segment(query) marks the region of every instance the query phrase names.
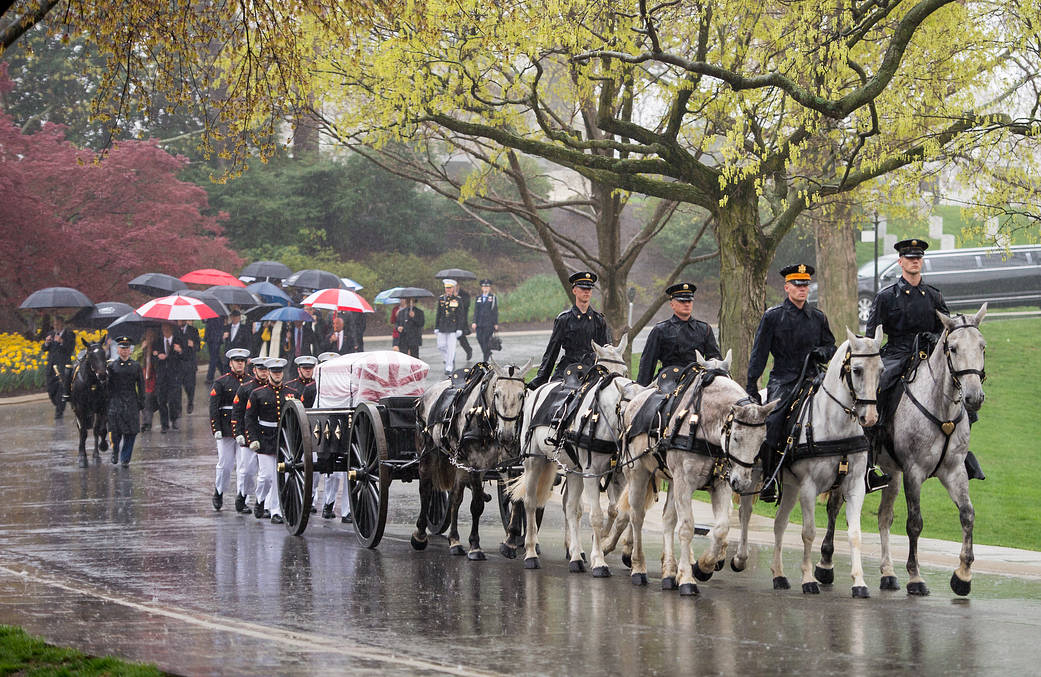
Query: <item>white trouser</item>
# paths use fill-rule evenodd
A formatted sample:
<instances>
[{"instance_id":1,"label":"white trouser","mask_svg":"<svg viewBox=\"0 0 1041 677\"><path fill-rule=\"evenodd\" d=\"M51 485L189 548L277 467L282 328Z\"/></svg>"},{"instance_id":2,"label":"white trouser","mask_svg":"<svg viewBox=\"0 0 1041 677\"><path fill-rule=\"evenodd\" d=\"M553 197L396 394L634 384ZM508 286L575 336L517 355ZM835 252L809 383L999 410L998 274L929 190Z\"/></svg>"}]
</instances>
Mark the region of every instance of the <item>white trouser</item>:
<instances>
[{"instance_id":1,"label":"white trouser","mask_svg":"<svg viewBox=\"0 0 1041 677\"><path fill-rule=\"evenodd\" d=\"M216 441L218 457L216 467L216 471L215 486L218 493L223 494L228 483L231 477L232 472L236 465L236 453L239 448L234 438L230 436Z\"/></svg>"},{"instance_id":2,"label":"white trouser","mask_svg":"<svg viewBox=\"0 0 1041 677\"><path fill-rule=\"evenodd\" d=\"M257 479L257 492L258 500L263 500L265 510L270 511L272 516L281 515L276 476L277 460L276 455L256 454L259 467Z\"/></svg>"},{"instance_id":3,"label":"white trouser","mask_svg":"<svg viewBox=\"0 0 1041 677\"><path fill-rule=\"evenodd\" d=\"M441 332L435 331L436 342L438 350L441 352L444 362L446 373L454 370L454 364L457 341L455 332Z\"/></svg>"},{"instance_id":4,"label":"white trouser","mask_svg":"<svg viewBox=\"0 0 1041 677\"><path fill-rule=\"evenodd\" d=\"M330 475L326 475L321 473L314 473L313 478L313 491L312 504L316 509L325 505L335 503L341 480L342 472L337 472ZM324 476L324 490L321 494L324 499L324 504L319 505L319 493L318 489L319 481Z\"/></svg>"},{"instance_id":5,"label":"white trouser","mask_svg":"<svg viewBox=\"0 0 1041 677\"><path fill-rule=\"evenodd\" d=\"M258 470L258 463L257 459L258 455L247 447L239 447L237 450L236 462L237 484L237 490L239 495L247 496L254 492Z\"/></svg>"}]
</instances>

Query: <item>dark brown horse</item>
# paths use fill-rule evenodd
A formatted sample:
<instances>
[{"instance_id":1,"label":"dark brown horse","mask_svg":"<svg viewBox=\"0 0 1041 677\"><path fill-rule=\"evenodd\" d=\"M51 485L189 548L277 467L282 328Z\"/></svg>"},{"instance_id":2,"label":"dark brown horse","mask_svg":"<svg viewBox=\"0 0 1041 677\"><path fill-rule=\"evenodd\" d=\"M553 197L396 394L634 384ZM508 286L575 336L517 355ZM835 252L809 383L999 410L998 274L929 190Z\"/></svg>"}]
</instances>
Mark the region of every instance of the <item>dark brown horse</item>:
<instances>
[{"instance_id":1,"label":"dark brown horse","mask_svg":"<svg viewBox=\"0 0 1041 677\"><path fill-rule=\"evenodd\" d=\"M100 452L108 450L107 431L108 385L107 352L103 344L104 336L100 342L88 343L85 339L81 339L86 348L74 367L71 382L71 405L76 417L79 434L79 465L87 468L86 441L88 430L94 430L94 460L100 463Z\"/></svg>"}]
</instances>

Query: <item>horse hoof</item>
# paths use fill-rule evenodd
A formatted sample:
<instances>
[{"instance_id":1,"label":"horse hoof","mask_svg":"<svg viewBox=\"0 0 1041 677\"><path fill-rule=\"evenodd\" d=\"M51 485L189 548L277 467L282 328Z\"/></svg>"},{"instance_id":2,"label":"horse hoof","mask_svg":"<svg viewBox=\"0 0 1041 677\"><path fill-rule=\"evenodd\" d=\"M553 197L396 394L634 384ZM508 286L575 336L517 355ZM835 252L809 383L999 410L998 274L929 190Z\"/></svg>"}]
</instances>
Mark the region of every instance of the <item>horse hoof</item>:
<instances>
[{"instance_id":1,"label":"horse hoof","mask_svg":"<svg viewBox=\"0 0 1041 677\"><path fill-rule=\"evenodd\" d=\"M505 558L510 559L515 559L517 555L517 549L506 544L502 543L499 547L499 551L501 555Z\"/></svg>"},{"instance_id":2,"label":"horse hoof","mask_svg":"<svg viewBox=\"0 0 1041 677\"><path fill-rule=\"evenodd\" d=\"M971 590L971 581L964 581L959 578L956 573L951 576L950 584L952 591L959 596L967 596Z\"/></svg>"},{"instance_id":3,"label":"horse hoof","mask_svg":"<svg viewBox=\"0 0 1041 677\"><path fill-rule=\"evenodd\" d=\"M540 565L538 557L532 557L524 559L524 568L533 570L535 569L539 569Z\"/></svg>"},{"instance_id":4,"label":"horse hoof","mask_svg":"<svg viewBox=\"0 0 1041 677\"><path fill-rule=\"evenodd\" d=\"M569 562L569 573L581 573L585 572L585 566L583 561L579 560L573 560Z\"/></svg>"},{"instance_id":5,"label":"horse hoof","mask_svg":"<svg viewBox=\"0 0 1041 677\"><path fill-rule=\"evenodd\" d=\"M466 551L462 546L457 544L450 547L449 550L449 554L455 556L461 556L466 555Z\"/></svg>"},{"instance_id":6,"label":"horse hoof","mask_svg":"<svg viewBox=\"0 0 1041 677\"><path fill-rule=\"evenodd\" d=\"M697 562L691 565L693 575L697 580L701 582L705 582L711 579L715 571L703 572Z\"/></svg>"},{"instance_id":7,"label":"horse hoof","mask_svg":"<svg viewBox=\"0 0 1041 677\"><path fill-rule=\"evenodd\" d=\"M739 565L737 558L735 557L731 559L730 564L732 570L739 573L743 571L746 566L746 562L741 562Z\"/></svg>"},{"instance_id":8,"label":"horse hoof","mask_svg":"<svg viewBox=\"0 0 1041 677\"><path fill-rule=\"evenodd\" d=\"M724 568L725 564L725 558L721 559L720 559L715 563L714 570L716 572L720 571Z\"/></svg>"},{"instance_id":9,"label":"horse hoof","mask_svg":"<svg viewBox=\"0 0 1041 677\"><path fill-rule=\"evenodd\" d=\"M853 586L852 589L852 598L859 599L866 599L870 598L869 589L865 586Z\"/></svg>"},{"instance_id":10,"label":"horse hoof","mask_svg":"<svg viewBox=\"0 0 1041 677\"><path fill-rule=\"evenodd\" d=\"M830 585L834 582L834 568L824 568L820 566L816 566L814 570L814 576L821 584Z\"/></svg>"},{"instance_id":11,"label":"horse hoof","mask_svg":"<svg viewBox=\"0 0 1041 677\"><path fill-rule=\"evenodd\" d=\"M790 589L790 585L788 579L783 576L773 578L773 590L786 590Z\"/></svg>"},{"instance_id":12,"label":"horse hoof","mask_svg":"<svg viewBox=\"0 0 1041 677\"><path fill-rule=\"evenodd\" d=\"M421 540L414 534L410 537L410 543L413 549L419 551L423 550L427 547L428 543L425 538Z\"/></svg>"},{"instance_id":13,"label":"horse hoof","mask_svg":"<svg viewBox=\"0 0 1041 677\"><path fill-rule=\"evenodd\" d=\"M609 567L605 566L598 567L594 567L592 571L593 577L598 578L606 578L611 576L610 572Z\"/></svg>"},{"instance_id":14,"label":"horse hoof","mask_svg":"<svg viewBox=\"0 0 1041 677\"><path fill-rule=\"evenodd\" d=\"M697 596L699 592L697 585L693 583L686 583L679 586L679 594L682 596Z\"/></svg>"},{"instance_id":15,"label":"horse hoof","mask_svg":"<svg viewBox=\"0 0 1041 677\"><path fill-rule=\"evenodd\" d=\"M631 554L623 554L621 559L624 566L631 569L632 567L632 561Z\"/></svg>"},{"instance_id":16,"label":"horse hoof","mask_svg":"<svg viewBox=\"0 0 1041 677\"><path fill-rule=\"evenodd\" d=\"M893 591L900 590L900 587L897 578L894 576L882 576L880 584L880 589Z\"/></svg>"},{"instance_id":17,"label":"horse hoof","mask_svg":"<svg viewBox=\"0 0 1041 677\"><path fill-rule=\"evenodd\" d=\"M480 550L474 550L469 552L466 556L469 561L484 561L487 559L485 553Z\"/></svg>"},{"instance_id":18,"label":"horse hoof","mask_svg":"<svg viewBox=\"0 0 1041 677\"><path fill-rule=\"evenodd\" d=\"M807 583L802 583L802 592L805 594L820 594L820 588L817 582L811 582Z\"/></svg>"},{"instance_id":19,"label":"horse hoof","mask_svg":"<svg viewBox=\"0 0 1041 677\"><path fill-rule=\"evenodd\" d=\"M661 589L664 591L670 591L676 589L676 579L673 577L664 577L661 582Z\"/></svg>"},{"instance_id":20,"label":"horse hoof","mask_svg":"<svg viewBox=\"0 0 1041 677\"><path fill-rule=\"evenodd\" d=\"M632 573L631 576L631 581L634 586L644 586L648 585L648 579L646 573Z\"/></svg>"},{"instance_id":21,"label":"horse hoof","mask_svg":"<svg viewBox=\"0 0 1041 677\"><path fill-rule=\"evenodd\" d=\"M907 585L907 594L914 596L927 596L930 594L925 582L909 582Z\"/></svg>"},{"instance_id":22,"label":"horse hoof","mask_svg":"<svg viewBox=\"0 0 1041 677\"><path fill-rule=\"evenodd\" d=\"M82 468L86 468L90 466L89 465L86 455L84 454L79 457L78 465Z\"/></svg>"}]
</instances>

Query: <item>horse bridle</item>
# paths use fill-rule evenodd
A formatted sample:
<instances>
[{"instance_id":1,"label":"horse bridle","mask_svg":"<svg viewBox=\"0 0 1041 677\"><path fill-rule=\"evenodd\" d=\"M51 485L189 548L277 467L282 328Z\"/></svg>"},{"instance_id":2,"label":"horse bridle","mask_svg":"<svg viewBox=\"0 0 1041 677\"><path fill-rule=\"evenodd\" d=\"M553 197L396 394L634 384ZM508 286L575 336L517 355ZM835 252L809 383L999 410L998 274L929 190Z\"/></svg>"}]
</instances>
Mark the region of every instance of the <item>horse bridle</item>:
<instances>
[{"instance_id":1,"label":"horse bridle","mask_svg":"<svg viewBox=\"0 0 1041 677\"><path fill-rule=\"evenodd\" d=\"M494 391L491 397L491 405L488 409L490 414L499 419L510 422L518 420L523 415L523 404L518 414L511 416L507 416L498 411L495 402ZM506 376L496 376L496 381L502 380L507 381L517 381L523 384L526 383L522 377ZM526 396L527 390L524 389L521 396L522 400Z\"/></svg>"},{"instance_id":2,"label":"horse bridle","mask_svg":"<svg viewBox=\"0 0 1041 677\"><path fill-rule=\"evenodd\" d=\"M734 408L752 403L751 398L743 398L732 405L727 417L725 420L721 430L722 445L724 453L724 457L727 461L749 469L757 467L760 463L762 451L762 444L756 455L751 462L746 462L732 455L730 451L730 440L734 424L738 424L746 427L762 427L766 426L766 421L758 423L753 423L741 420L737 418Z\"/></svg>"},{"instance_id":3,"label":"horse bridle","mask_svg":"<svg viewBox=\"0 0 1041 677\"><path fill-rule=\"evenodd\" d=\"M871 353L853 353L848 347L842 363L840 378L846 385L853 403L853 407L848 407L840 401L821 383L821 388L835 403L839 405L848 416L852 419L856 419L855 407L859 405L877 405L877 398L870 399L858 398L852 382L851 369L851 361L853 357L864 358L881 356L879 351Z\"/></svg>"},{"instance_id":4,"label":"horse bridle","mask_svg":"<svg viewBox=\"0 0 1041 677\"><path fill-rule=\"evenodd\" d=\"M977 328L972 324L963 324L956 327L947 329L944 335L943 342L943 348L946 361L953 381L956 388L961 389L961 384L959 377L968 374L974 374L979 376L981 383L986 380L985 369L968 369L956 370L953 364L948 340L951 333L960 329L971 328Z\"/></svg>"}]
</instances>

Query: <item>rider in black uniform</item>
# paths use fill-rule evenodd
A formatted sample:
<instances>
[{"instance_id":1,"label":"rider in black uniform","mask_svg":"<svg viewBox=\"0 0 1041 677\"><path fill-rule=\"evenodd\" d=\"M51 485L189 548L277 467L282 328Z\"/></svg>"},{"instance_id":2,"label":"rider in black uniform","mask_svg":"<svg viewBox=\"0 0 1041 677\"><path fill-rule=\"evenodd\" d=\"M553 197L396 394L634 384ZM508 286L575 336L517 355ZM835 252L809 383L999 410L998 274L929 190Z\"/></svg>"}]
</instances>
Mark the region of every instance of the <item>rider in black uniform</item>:
<instances>
[{"instance_id":1,"label":"rider in black uniform","mask_svg":"<svg viewBox=\"0 0 1041 677\"><path fill-rule=\"evenodd\" d=\"M785 279L784 287L787 297L782 304L769 308L764 314L757 330L747 372L746 391L751 399L761 404L758 388L758 380L765 368L768 356L772 354L774 359L767 386L767 401L780 400L783 404L797 389L808 355L812 362L828 362L836 350L835 341L826 316L821 310L806 305L808 286L815 269L810 265L798 264L783 268L780 273ZM777 406L767 417L767 439L765 444L771 453L764 453L764 462L781 447L788 406ZM760 496L763 501L774 501L776 496L774 484L764 487ZM774 463L771 458L766 465L772 471Z\"/></svg>"},{"instance_id":2,"label":"rider in black uniform","mask_svg":"<svg viewBox=\"0 0 1041 677\"><path fill-rule=\"evenodd\" d=\"M558 315L554 322L553 331L537 374L528 384L528 388L534 388L549 382L551 373L553 380L560 379L568 366L579 362L590 367L596 358L590 341L603 345L613 342L604 315L590 307L591 294L598 276L593 272L581 271L569 276L576 302L571 308ZM562 347L565 354L557 364L557 357Z\"/></svg>"},{"instance_id":3,"label":"rider in black uniform","mask_svg":"<svg viewBox=\"0 0 1041 677\"><path fill-rule=\"evenodd\" d=\"M660 360L663 370L669 367L683 367L696 361L695 351L699 351L705 359L722 359L721 353L711 328L707 323L694 319L692 315L693 296L697 287L692 283L683 282L671 285L664 291L670 298L670 304L674 316L655 325L650 332L641 358L637 380L640 385L648 386L657 374L654 369Z\"/></svg>"},{"instance_id":4,"label":"rider in black uniform","mask_svg":"<svg viewBox=\"0 0 1041 677\"><path fill-rule=\"evenodd\" d=\"M895 387L906 370L913 352L916 336L922 332L937 337L943 330L943 326L935 311L950 314L940 290L924 282L921 274L923 257L930 244L919 237L898 242L893 246L899 254L898 262L903 273L896 283L881 290L876 296L866 326L866 334L871 336L880 324L888 338L881 350L884 368L879 387L879 431L895 410ZM984 475L974 455L969 451L965 461L969 479L984 479ZM975 412L969 412L970 425L977 419Z\"/></svg>"}]
</instances>

